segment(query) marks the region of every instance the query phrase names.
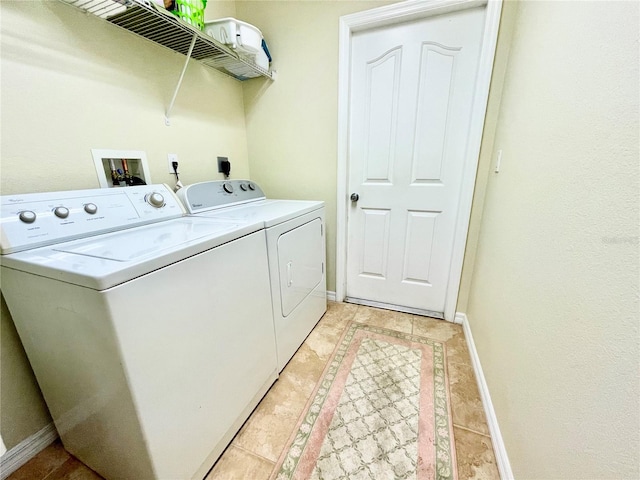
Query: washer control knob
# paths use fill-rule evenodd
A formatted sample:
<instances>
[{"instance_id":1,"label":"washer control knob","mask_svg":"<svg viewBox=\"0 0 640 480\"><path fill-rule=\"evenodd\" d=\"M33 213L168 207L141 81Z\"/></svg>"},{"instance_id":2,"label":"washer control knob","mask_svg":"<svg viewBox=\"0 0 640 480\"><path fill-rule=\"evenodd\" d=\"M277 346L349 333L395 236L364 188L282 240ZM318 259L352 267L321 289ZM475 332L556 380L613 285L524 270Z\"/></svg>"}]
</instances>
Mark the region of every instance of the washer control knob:
<instances>
[{"instance_id":1,"label":"washer control knob","mask_svg":"<svg viewBox=\"0 0 640 480\"><path fill-rule=\"evenodd\" d=\"M253 183L249 183L248 186L249 190L254 191L255 189L255 185Z\"/></svg>"},{"instance_id":2,"label":"washer control knob","mask_svg":"<svg viewBox=\"0 0 640 480\"><path fill-rule=\"evenodd\" d=\"M91 203L88 203L84 205L84 211L89 214L93 215L94 214L97 212L98 208L95 204Z\"/></svg>"},{"instance_id":3,"label":"washer control knob","mask_svg":"<svg viewBox=\"0 0 640 480\"><path fill-rule=\"evenodd\" d=\"M69 215L69 209L65 207L61 206L54 208L54 214L59 218L64 219L68 217Z\"/></svg>"},{"instance_id":4,"label":"washer control knob","mask_svg":"<svg viewBox=\"0 0 640 480\"><path fill-rule=\"evenodd\" d=\"M165 205L165 201L163 195L157 192L155 192L148 194L144 199L148 202L147 203L156 208L160 208L164 206Z\"/></svg>"},{"instance_id":5,"label":"washer control knob","mask_svg":"<svg viewBox=\"0 0 640 480\"><path fill-rule=\"evenodd\" d=\"M19 218L22 222L27 223L32 223L36 220L36 216L35 212L27 210L26 210L19 213Z\"/></svg>"},{"instance_id":6,"label":"washer control knob","mask_svg":"<svg viewBox=\"0 0 640 480\"><path fill-rule=\"evenodd\" d=\"M247 191L247 185L243 183L240 184L240 189L243 191Z\"/></svg>"},{"instance_id":7,"label":"washer control knob","mask_svg":"<svg viewBox=\"0 0 640 480\"><path fill-rule=\"evenodd\" d=\"M227 193L233 193L233 186L229 183L224 183L223 186L224 191Z\"/></svg>"}]
</instances>

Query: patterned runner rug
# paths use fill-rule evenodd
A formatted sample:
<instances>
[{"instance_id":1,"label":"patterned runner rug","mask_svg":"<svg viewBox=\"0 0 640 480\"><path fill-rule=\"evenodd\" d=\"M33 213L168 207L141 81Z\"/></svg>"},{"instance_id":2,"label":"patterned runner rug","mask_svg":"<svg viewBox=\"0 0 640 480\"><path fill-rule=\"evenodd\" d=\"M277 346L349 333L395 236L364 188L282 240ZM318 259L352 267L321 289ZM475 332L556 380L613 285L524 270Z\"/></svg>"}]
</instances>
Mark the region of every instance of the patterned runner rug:
<instances>
[{"instance_id":1,"label":"patterned runner rug","mask_svg":"<svg viewBox=\"0 0 640 480\"><path fill-rule=\"evenodd\" d=\"M276 480L295 479L368 479L429 479L456 480L457 475L445 354L442 343L426 338L360 324L352 323L347 329L332 356L272 476Z\"/></svg>"}]
</instances>

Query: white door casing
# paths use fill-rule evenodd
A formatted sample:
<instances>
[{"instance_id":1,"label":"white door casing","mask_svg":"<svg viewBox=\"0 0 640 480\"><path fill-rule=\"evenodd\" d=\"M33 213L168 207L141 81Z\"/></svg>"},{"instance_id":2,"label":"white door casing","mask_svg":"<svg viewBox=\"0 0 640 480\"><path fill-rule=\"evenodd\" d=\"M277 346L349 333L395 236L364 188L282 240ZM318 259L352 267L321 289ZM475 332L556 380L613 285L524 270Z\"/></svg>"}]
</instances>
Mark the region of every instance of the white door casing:
<instances>
[{"instance_id":1,"label":"white door casing","mask_svg":"<svg viewBox=\"0 0 640 480\"><path fill-rule=\"evenodd\" d=\"M402 306L408 311L437 312L451 321L454 317L476 170L501 6L500 2L409 1L341 18L338 187L338 234L336 299L344 300L345 296ZM356 204L348 200L351 191L361 196Z\"/></svg>"}]
</instances>

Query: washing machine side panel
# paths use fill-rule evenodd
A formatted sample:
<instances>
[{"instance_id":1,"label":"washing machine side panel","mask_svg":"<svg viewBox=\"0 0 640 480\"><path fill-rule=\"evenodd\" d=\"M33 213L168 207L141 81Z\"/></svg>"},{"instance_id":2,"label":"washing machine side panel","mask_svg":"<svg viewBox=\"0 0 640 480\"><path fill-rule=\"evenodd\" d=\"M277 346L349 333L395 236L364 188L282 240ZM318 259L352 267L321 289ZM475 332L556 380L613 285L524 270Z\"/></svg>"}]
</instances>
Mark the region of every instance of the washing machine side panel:
<instances>
[{"instance_id":1,"label":"washing machine side panel","mask_svg":"<svg viewBox=\"0 0 640 480\"><path fill-rule=\"evenodd\" d=\"M122 359L108 304L103 293L89 289L2 267L2 290L16 327L52 417L66 449L105 478L128 478L151 479L155 477L137 414L122 365Z\"/></svg>"},{"instance_id":2,"label":"washing machine side panel","mask_svg":"<svg viewBox=\"0 0 640 480\"><path fill-rule=\"evenodd\" d=\"M267 229L267 244L272 292L272 297L278 356L278 370L282 370L326 311L326 244L325 209L322 208ZM307 287L299 292L294 292L296 279L289 285L287 265L290 261L304 263L303 258L311 258L321 262L321 277L311 292ZM305 241L292 248L290 242L280 242L283 236ZM305 238L310 231L304 230L308 227L315 231L319 241L313 241ZM307 276L308 286L315 282L316 277L312 274ZM300 229L301 237L296 234L296 229ZM318 219L322 228L316 227ZM287 304L283 304L283 298L287 299ZM294 273L298 268L292 265Z\"/></svg>"},{"instance_id":3,"label":"washing machine side panel","mask_svg":"<svg viewBox=\"0 0 640 480\"><path fill-rule=\"evenodd\" d=\"M191 478L208 470L277 376L276 351L264 231L262 230L107 291L110 305L115 309L115 327L122 346L124 364L158 478Z\"/></svg>"}]
</instances>

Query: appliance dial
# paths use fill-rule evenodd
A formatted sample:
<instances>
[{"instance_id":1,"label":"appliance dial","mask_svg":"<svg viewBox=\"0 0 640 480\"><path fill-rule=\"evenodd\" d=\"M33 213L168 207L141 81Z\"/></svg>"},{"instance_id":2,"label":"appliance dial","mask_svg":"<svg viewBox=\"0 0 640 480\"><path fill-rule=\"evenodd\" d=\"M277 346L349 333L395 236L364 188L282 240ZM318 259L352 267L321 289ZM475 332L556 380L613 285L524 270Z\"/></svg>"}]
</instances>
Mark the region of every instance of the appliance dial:
<instances>
[{"instance_id":1,"label":"appliance dial","mask_svg":"<svg viewBox=\"0 0 640 480\"><path fill-rule=\"evenodd\" d=\"M88 203L84 205L84 211L89 214L93 215L94 214L97 212L98 208L95 204L91 203Z\"/></svg>"},{"instance_id":2,"label":"appliance dial","mask_svg":"<svg viewBox=\"0 0 640 480\"><path fill-rule=\"evenodd\" d=\"M233 186L229 183L224 183L223 186L224 191L227 193L233 193Z\"/></svg>"},{"instance_id":3,"label":"appliance dial","mask_svg":"<svg viewBox=\"0 0 640 480\"><path fill-rule=\"evenodd\" d=\"M242 191L247 191L247 185L243 183L242 184L241 182L240 187Z\"/></svg>"},{"instance_id":4,"label":"appliance dial","mask_svg":"<svg viewBox=\"0 0 640 480\"><path fill-rule=\"evenodd\" d=\"M27 223L32 223L36 220L36 216L35 212L27 210L26 210L19 213L19 218L22 222Z\"/></svg>"},{"instance_id":5,"label":"appliance dial","mask_svg":"<svg viewBox=\"0 0 640 480\"><path fill-rule=\"evenodd\" d=\"M54 208L54 214L59 218L63 219L68 217L69 215L69 211L70 210L65 207L61 206Z\"/></svg>"},{"instance_id":6,"label":"appliance dial","mask_svg":"<svg viewBox=\"0 0 640 480\"><path fill-rule=\"evenodd\" d=\"M164 197L160 193L154 192L153 193L146 195L145 199L147 203L156 208L160 208L164 206L165 204Z\"/></svg>"},{"instance_id":7,"label":"appliance dial","mask_svg":"<svg viewBox=\"0 0 640 480\"><path fill-rule=\"evenodd\" d=\"M254 191L255 189L255 185L251 183L248 183L248 186L249 190Z\"/></svg>"}]
</instances>

